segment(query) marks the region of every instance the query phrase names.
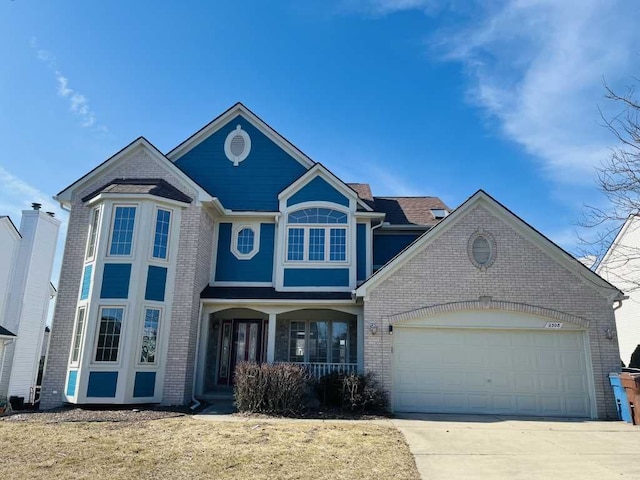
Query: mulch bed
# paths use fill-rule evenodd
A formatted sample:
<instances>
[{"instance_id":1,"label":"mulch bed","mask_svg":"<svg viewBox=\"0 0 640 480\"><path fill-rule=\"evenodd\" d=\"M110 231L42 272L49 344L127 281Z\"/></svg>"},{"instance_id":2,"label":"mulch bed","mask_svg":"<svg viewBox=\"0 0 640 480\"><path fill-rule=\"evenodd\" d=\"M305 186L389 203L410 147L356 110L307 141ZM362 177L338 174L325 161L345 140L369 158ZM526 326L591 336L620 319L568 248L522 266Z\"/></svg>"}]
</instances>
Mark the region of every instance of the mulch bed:
<instances>
[{"instance_id":1,"label":"mulch bed","mask_svg":"<svg viewBox=\"0 0 640 480\"><path fill-rule=\"evenodd\" d=\"M149 407L106 408L102 406L93 408L82 408L67 406L45 411L16 411L8 415L0 417L0 422L26 422L49 423L76 422L128 422L154 420L166 418L185 416L191 413L188 407L181 408Z\"/></svg>"}]
</instances>

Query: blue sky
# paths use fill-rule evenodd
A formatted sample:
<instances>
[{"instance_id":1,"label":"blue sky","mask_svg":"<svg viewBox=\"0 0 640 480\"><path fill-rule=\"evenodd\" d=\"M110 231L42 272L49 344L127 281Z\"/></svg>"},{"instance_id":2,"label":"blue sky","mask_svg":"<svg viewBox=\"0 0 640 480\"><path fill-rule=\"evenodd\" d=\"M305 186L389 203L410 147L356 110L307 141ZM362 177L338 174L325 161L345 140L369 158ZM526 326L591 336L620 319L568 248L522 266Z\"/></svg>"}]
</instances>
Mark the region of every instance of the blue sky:
<instances>
[{"instance_id":1,"label":"blue sky","mask_svg":"<svg viewBox=\"0 0 640 480\"><path fill-rule=\"evenodd\" d=\"M607 158L615 140L601 125L598 107L610 116L619 108L604 101L602 80L622 91L638 76L640 2L606 0L524 1L355 0L199 2L59 1L0 0L0 144L0 212L19 220L19 211L36 199L66 218L50 197L142 134L165 153L237 101L241 101L317 162L321 162L346 181L370 183L376 195L436 195L454 208L481 187L563 247L576 252L575 226L583 204L602 205L603 199L596 191L594 167ZM54 277L56 283L61 256L60 248Z\"/></svg>"}]
</instances>

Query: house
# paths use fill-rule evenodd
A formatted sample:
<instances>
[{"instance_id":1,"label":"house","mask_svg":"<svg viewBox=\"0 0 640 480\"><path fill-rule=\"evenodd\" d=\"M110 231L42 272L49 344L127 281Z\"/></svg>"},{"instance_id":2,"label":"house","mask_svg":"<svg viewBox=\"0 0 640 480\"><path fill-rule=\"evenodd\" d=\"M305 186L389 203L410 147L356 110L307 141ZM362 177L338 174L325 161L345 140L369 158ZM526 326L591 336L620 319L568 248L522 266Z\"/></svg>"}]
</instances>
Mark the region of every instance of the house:
<instances>
[{"instance_id":1,"label":"house","mask_svg":"<svg viewBox=\"0 0 640 480\"><path fill-rule=\"evenodd\" d=\"M598 274L624 291L630 297L615 311L617 336L620 349L620 359L625 365L629 365L631 356L640 343L640 255L640 215L632 214L625 221L611 245L596 268Z\"/></svg>"},{"instance_id":2,"label":"house","mask_svg":"<svg viewBox=\"0 0 640 480\"><path fill-rule=\"evenodd\" d=\"M0 401L13 396L22 397L25 402L32 403L36 400L38 374L44 339L49 303L56 293L50 281L60 221L50 212L42 212L40 204L34 203L33 209L23 211L20 228L16 228L8 216L0 216Z\"/></svg>"},{"instance_id":3,"label":"house","mask_svg":"<svg viewBox=\"0 0 640 480\"><path fill-rule=\"evenodd\" d=\"M454 211L435 197L403 198L374 196L367 184L347 184L298 149L242 104L235 105L165 155L142 136L60 192L56 198L71 213L42 394L43 407L73 404L189 403L194 399L205 399L233 383L233 368L240 361L294 362L304 364L317 376L333 371L372 371L390 393L392 410L613 418L617 413L607 374L620 369L616 338L604 333L615 329L613 306L623 298L620 292L481 190Z\"/></svg>"}]
</instances>

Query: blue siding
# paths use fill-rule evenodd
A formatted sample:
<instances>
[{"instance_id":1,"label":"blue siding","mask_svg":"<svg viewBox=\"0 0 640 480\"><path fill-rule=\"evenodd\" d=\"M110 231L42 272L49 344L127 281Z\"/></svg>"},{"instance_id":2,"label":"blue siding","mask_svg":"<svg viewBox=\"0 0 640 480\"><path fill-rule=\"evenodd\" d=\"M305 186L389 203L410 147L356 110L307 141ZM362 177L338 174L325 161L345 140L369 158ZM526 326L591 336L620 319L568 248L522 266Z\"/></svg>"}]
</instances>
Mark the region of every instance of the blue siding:
<instances>
[{"instance_id":1,"label":"blue siding","mask_svg":"<svg viewBox=\"0 0 640 480\"><path fill-rule=\"evenodd\" d=\"M167 272L167 268L155 266L149 266L148 271L145 294L145 300L164 301L165 296L165 292Z\"/></svg>"},{"instance_id":2,"label":"blue siding","mask_svg":"<svg viewBox=\"0 0 640 480\"><path fill-rule=\"evenodd\" d=\"M373 263L376 269L385 264L420 236L420 233L405 233L399 234L377 235L374 232L373 245Z\"/></svg>"},{"instance_id":3,"label":"blue siding","mask_svg":"<svg viewBox=\"0 0 640 480\"><path fill-rule=\"evenodd\" d=\"M133 397L150 397L154 396L155 386L156 372L136 372L135 379Z\"/></svg>"},{"instance_id":4,"label":"blue siding","mask_svg":"<svg viewBox=\"0 0 640 480\"><path fill-rule=\"evenodd\" d=\"M76 370L71 370L69 371L66 395L72 398L75 394L77 382L77 377L78 371Z\"/></svg>"},{"instance_id":5,"label":"blue siding","mask_svg":"<svg viewBox=\"0 0 640 480\"><path fill-rule=\"evenodd\" d=\"M90 288L92 271L93 265L86 265L84 269L80 299L85 301L88 297Z\"/></svg>"},{"instance_id":6,"label":"blue siding","mask_svg":"<svg viewBox=\"0 0 640 480\"><path fill-rule=\"evenodd\" d=\"M260 228L260 250L255 256L248 260L240 260L234 256L230 249L232 238L232 223L221 223L219 228L218 246L215 279L217 281L260 282L272 282L275 233L275 224L261 223Z\"/></svg>"},{"instance_id":7,"label":"blue siding","mask_svg":"<svg viewBox=\"0 0 640 480\"><path fill-rule=\"evenodd\" d=\"M362 281L366 279L366 270L367 248L366 236L367 228L367 224L357 224L357 280Z\"/></svg>"},{"instance_id":8,"label":"blue siding","mask_svg":"<svg viewBox=\"0 0 640 480\"><path fill-rule=\"evenodd\" d=\"M95 397L112 398L116 396L118 372L90 372L87 393L87 397Z\"/></svg>"},{"instance_id":9,"label":"blue siding","mask_svg":"<svg viewBox=\"0 0 640 480\"><path fill-rule=\"evenodd\" d=\"M104 267L100 298L120 298L124 299L128 298L128 294L131 274L131 264L105 264Z\"/></svg>"},{"instance_id":10,"label":"blue siding","mask_svg":"<svg viewBox=\"0 0 640 480\"><path fill-rule=\"evenodd\" d=\"M344 287L349 285L349 268L324 268L302 269L284 269L284 287L323 286L327 286Z\"/></svg>"},{"instance_id":11,"label":"blue siding","mask_svg":"<svg viewBox=\"0 0 640 480\"><path fill-rule=\"evenodd\" d=\"M306 172L306 168L270 140L242 116L238 115L212 135L178 159L175 164L211 194L219 199L225 207L234 210L278 211L278 194ZM251 150L247 158L236 167L227 158L224 152L224 143L227 136L239 124L251 138Z\"/></svg>"},{"instance_id":12,"label":"blue siding","mask_svg":"<svg viewBox=\"0 0 640 480\"><path fill-rule=\"evenodd\" d=\"M324 201L331 202L349 207L349 199L342 194L321 177L316 177L308 183L290 197L287 201L287 206L290 206L305 202L316 201Z\"/></svg>"}]
</instances>

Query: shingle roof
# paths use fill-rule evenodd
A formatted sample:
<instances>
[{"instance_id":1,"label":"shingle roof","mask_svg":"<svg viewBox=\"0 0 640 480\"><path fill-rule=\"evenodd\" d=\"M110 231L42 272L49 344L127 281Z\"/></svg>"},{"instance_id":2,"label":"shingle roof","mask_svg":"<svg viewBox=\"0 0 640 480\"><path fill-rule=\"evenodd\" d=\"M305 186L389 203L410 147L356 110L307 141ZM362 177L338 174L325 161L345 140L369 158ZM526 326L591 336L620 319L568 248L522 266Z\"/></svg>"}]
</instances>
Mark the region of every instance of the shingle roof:
<instances>
[{"instance_id":1,"label":"shingle roof","mask_svg":"<svg viewBox=\"0 0 640 480\"><path fill-rule=\"evenodd\" d=\"M1 326L0 327L0 336L10 336L14 337L17 336L5 328Z\"/></svg>"},{"instance_id":2,"label":"shingle roof","mask_svg":"<svg viewBox=\"0 0 640 480\"><path fill-rule=\"evenodd\" d=\"M363 183L347 183L349 187L356 191L359 197L366 202L377 212L386 213L385 222L395 225L408 225L431 226L439 222L442 219L436 219L432 212L432 209L443 209L450 211L449 207L436 197L373 197L369 184Z\"/></svg>"},{"instance_id":3,"label":"shingle roof","mask_svg":"<svg viewBox=\"0 0 640 480\"><path fill-rule=\"evenodd\" d=\"M85 202L102 193L137 194L147 194L178 201L186 203L190 203L194 200L175 187L162 179L125 179L121 178L113 180L104 186L84 197L81 201Z\"/></svg>"},{"instance_id":4,"label":"shingle roof","mask_svg":"<svg viewBox=\"0 0 640 480\"><path fill-rule=\"evenodd\" d=\"M351 300L351 292L281 292L277 291L272 287L220 287L208 286L201 292L201 298L206 299L264 299L287 300Z\"/></svg>"}]
</instances>

